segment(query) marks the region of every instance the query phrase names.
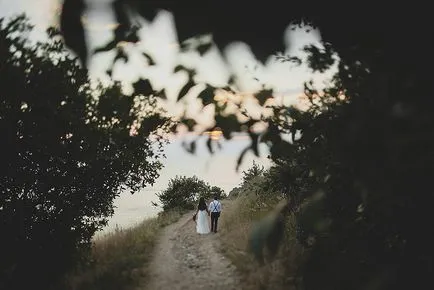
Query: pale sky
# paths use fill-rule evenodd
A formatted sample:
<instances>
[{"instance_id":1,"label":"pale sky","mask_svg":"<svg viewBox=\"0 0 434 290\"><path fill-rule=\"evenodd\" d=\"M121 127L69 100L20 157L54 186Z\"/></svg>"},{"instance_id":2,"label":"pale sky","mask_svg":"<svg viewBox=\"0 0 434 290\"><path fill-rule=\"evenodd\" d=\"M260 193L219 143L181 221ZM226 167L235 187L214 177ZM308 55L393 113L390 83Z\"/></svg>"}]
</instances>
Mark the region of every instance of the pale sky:
<instances>
[{"instance_id":1,"label":"pale sky","mask_svg":"<svg viewBox=\"0 0 434 290\"><path fill-rule=\"evenodd\" d=\"M181 73L173 74L173 68L180 63L196 69L198 73L196 80L216 85L224 85L230 74L235 74L238 80L237 85L242 92L248 94L259 89L262 84L274 89L277 103L289 104L295 101L302 91L304 82L313 79L318 88L323 87L323 82L328 80L336 69L336 66L327 74L311 73L305 64L298 67L288 63L281 63L270 56L265 65L260 64L252 53L249 46L241 42L232 43L220 52L215 46L201 58L197 53L180 53L173 15L166 11L161 11L151 23L143 19L139 34L143 41L136 46L130 45L126 47L131 60L125 65L120 64L115 67L113 78L133 82L140 77L148 77L156 90L165 87L169 100L164 107L171 113L176 114L182 111L182 107L174 103L179 90L186 80L186 76ZM116 202L118 209L113 220L121 225L127 225L157 211L149 206L149 201L156 201L155 192L166 188L169 180L177 175L198 176L214 185L221 186L227 193L240 182L240 173L235 172L236 159L241 151L248 143L247 138L242 138L223 142L223 150L212 157L207 153L205 144L199 146L197 155L189 155L181 146L182 139L176 138L166 149L167 158L163 161L165 166L155 186L144 190L149 194L138 194L132 198L129 194L120 197ZM0 17L10 16L16 13L25 12L36 26L32 38L43 39L44 29L50 25L56 25L56 14L60 9L59 0L0 0ZM86 36L91 50L108 42L112 36L112 30L114 22L113 14L107 4L112 0L87 0L90 8L85 16L86 22ZM282 34L282 38L287 48L283 53L304 57L300 50L305 45L311 43L319 44L320 36L319 31L312 30L308 33L303 29L292 30L288 28ZM114 56L114 51L93 56L89 60L91 77L96 78L105 78L104 74ZM190 100L189 109L191 114L202 119L206 123L211 115L201 112L197 101L191 101L194 94L198 94L198 89L193 89L185 99ZM241 169L247 169L253 160L268 167L269 161L264 157L258 159L249 153ZM143 50L153 57L158 66L148 67L140 55ZM265 157L267 149L262 148Z\"/></svg>"}]
</instances>

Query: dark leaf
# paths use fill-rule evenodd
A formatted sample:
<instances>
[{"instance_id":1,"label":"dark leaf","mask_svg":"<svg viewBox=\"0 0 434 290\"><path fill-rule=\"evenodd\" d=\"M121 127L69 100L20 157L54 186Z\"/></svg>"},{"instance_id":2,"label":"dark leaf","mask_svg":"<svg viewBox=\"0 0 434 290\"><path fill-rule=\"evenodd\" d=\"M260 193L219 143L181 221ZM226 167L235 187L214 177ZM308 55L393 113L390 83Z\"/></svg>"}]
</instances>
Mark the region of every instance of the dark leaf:
<instances>
[{"instance_id":1,"label":"dark leaf","mask_svg":"<svg viewBox=\"0 0 434 290\"><path fill-rule=\"evenodd\" d=\"M178 95L177 101L181 100L189 91L190 89L196 85L196 83L191 79L189 79L189 80L181 89Z\"/></svg>"},{"instance_id":2,"label":"dark leaf","mask_svg":"<svg viewBox=\"0 0 434 290\"><path fill-rule=\"evenodd\" d=\"M235 92L230 86L224 86L226 87L222 87L222 89L228 91L232 93L236 93Z\"/></svg>"},{"instance_id":3,"label":"dark leaf","mask_svg":"<svg viewBox=\"0 0 434 290\"><path fill-rule=\"evenodd\" d=\"M167 96L164 88L159 91L154 94L162 99L167 99Z\"/></svg>"},{"instance_id":4,"label":"dark leaf","mask_svg":"<svg viewBox=\"0 0 434 290\"><path fill-rule=\"evenodd\" d=\"M188 118L181 120L181 123L186 125L189 131L193 131L194 129L194 127L197 123L194 119Z\"/></svg>"},{"instance_id":5,"label":"dark leaf","mask_svg":"<svg viewBox=\"0 0 434 290\"><path fill-rule=\"evenodd\" d=\"M286 201L283 201L275 207L270 213L255 223L250 232L248 241L250 252L251 250L259 264L264 264L264 256L263 258L264 249L267 248L269 256L269 259L273 259L277 253L284 236L285 220L285 212L287 212L287 205Z\"/></svg>"},{"instance_id":6,"label":"dark leaf","mask_svg":"<svg viewBox=\"0 0 434 290\"><path fill-rule=\"evenodd\" d=\"M216 113L220 114L226 110L228 105L228 103L226 102L222 103L224 104L218 103L217 102L215 109Z\"/></svg>"},{"instance_id":7,"label":"dark leaf","mask_svg":"<svg viewBox=\"0 0 434 290\"><path fill-rule=\"evenodd\" d=\"M237 160L236 170L238 173L239 169L239 168L246 154L250 149L251 151L251 147L249 146L244 149L243 150Z\"/></svg>"},{"instance_id":8,"label":"dark leaf","mask_svg":"<svg viewBox=\"0 0 434 290\"><path fill-rule=\"evenodd\" d=\"M250 116L248 115L246 110L245 109L241 109L243 110L240 110L240 112L243 116L248 117Z\"/></svg>"},{"instance_id":9,"label":"dark leaf","mask_svg":"<svg viewBox=\"0 0 434 290\"><path fill-rule=\"evenodd\" d=\"M223 135L226 139L231 139L232 132L236 132L236 131L240 130L240 126L241 126L238 120L236 115L232 114L231 114L227 116L217 115L215 116L216 126L217 127L221 128Z\"/></svg>"},{"instance_id":10,"label":"dark leaf","mask_svg":"<svg viewBox=\"0 0 434 290\"><path fill-rule=\"evenodd\" d=\"M212 86L207 84L206 88L201 92L198 96L202 101L203 106L213 103L215 89L216 88Z\"/></svg>"},{"instance_id":11,"label":"dark leaf","mask_svg":"<svg viewBox=\"0 0 434 290\"><path fill-rule=\"evenodd\" d=\"M141 94L145 96L148 96L154 93L152 86L149 80L147 79L139 79L137 82L133 83L133 87L136 94Z\"/></svg>"},{"instance_id":12,"label":"dark leaf","mask_svg":"<svg viewBox=\"0 0 434 290\"><path fill-rule=\"evenodd\" d=\"M93 51L93 54L104 52L107 52L112 50L116 48L117 42L114 40L113 40L109 42L104 46L97 48Z\"/></svg>"},{"instance_id":13,"label":"dark leaf","mask_svg":"<svg viewBox=\"0 0 434 290\"><path fill-rule=\"evenodd\" d=\"M188 69L182 65L177 65L174 69L174 73L176 73L180 71L188 71Z\"/></svg>"},{"instance_id":14,"label":"dark leaf","mask_svg":"<svg viewBox=\"0 0 434 290\"><path fill-rule=\"evenodd\" d=\"M194 69L190 69L185 67L182 65L177 65L174 70L174 73L176 73L180 71L184 71L187 72L188 76L190 79L193 78L193 77L196 73Z\"/></svg>"},{"instance_id":15,"label":"dark leaf","mask_svg":"<svg viewBox=\"0 0 434 290\"><path fill-rule=\"evenodd\" d=\"M122 48L118 48L117 51L117 53L115 57L113 62L115 62L120 59L124 61L124 63L128 62L128 58L129 59L127 55L123 49Z\"/></svg>"},{"instance_id":16,"label":"dark leaf","mask_svg":"<svg viewBox=\"0 0 434 290\"><path fill-rule=\"evenodd\" d=\"M140 40L138 36L137 37L137 32L139 28L137 26L133 26L127 33L126 37L125 37L124 41L131 43L136 43Z\"/></svg>"},{"instance_id":17,"label":"dark leaf","mask_svg":"<svg viewBox=\"0 0 434 290\"><path fill-rule=\"evenodd\" d=\"M210 153L213 154L214 152L212 146L212 138L210 137L209 136L206 142L207 147Z\"/></svg>"},{"instance_id":18,"label":"dark leaf","mask_svg":"<svg viewBox=\"0 0 434 290\"><path fill-rule=\"evenodd\" d=\"M46 29L46 32L49 37L52 37L61 36L61 31L56 28L52 27L50 27Z\"/></svg>"},{"instance_id":19,"label":"dark leaf","mask_svg":"<svg viewBox=\"0 0 434 290\"><path fill-rule=\"evenodd\" d=\"M334 51L330 44L324 43L325 49L321 49L316 46L312 45L305 47L304 51L308 53L308 61L310 68L314 71L324 72L328 69L335 63L335 58L334 60L333 55Z\"/></svg>"},{"instance_id":20,"label":"dark leaf","mask_svg":"<svg viewBox=\"0 0 434 290\"><path fill-rule=\"evenodd\" d=\"M144 52L142 54L146 59L148 63L149 66L152 66L156 64L152 57L148 54Z\"/></svg>"},{"instance_id":21,"label":"dark leaf","mask_svg":"<svg viewBox=\"0 0 434 290\"><path fill-rule=\"evenodd\" d=\"M189 143L185 142L182 143L183 146L186 151L192 154L194 154L196 150L196 141L194 140Z\"/></svg>"},{"instance_id":22,"label":"dark leaf","mask_svg":"<svg viewBox=\"0 0 434 290\"><path fill-rule=\"evenodd\" d=\"M279 53L276 57L276 59L281 61L282 63L287 62L293 63L297 65L301 65L302 62L300 58L292 56L280 54Z\"/></svg>"},{"instance_id":23,"label":"dark leaf","mask_svg":"<svg viewBox=\"0 0 434 290\"><path fill-rule=\"evenodd\" d=\"M183 42L180 44L180 48L181 52L185 52L190 50L191 48L191 44L187 42L183 41L185 42Z\"/></svg>"},{"instance_id":24,"label":"dark leaf","mask_svg":"<svg viewBox=\"0 0 434 290\"><path fill-rule=\"evenodd\" d=\"M273 90L271 89L263 89L254 95L257 100L259 101L259 103L261 106L264 105L264 104L268 98L272 98Z\"/></svg>"},{"instance_id":25,"label":"dark leaf","mask_svg":"<svg viewBox=\"0 0 434 290\"><path fill-rule=\"evenodd\" d=\"M242 125L246 127L248 129L249 129L255 124L259 121L254 119L249 119L249 120L243 123Z\"/></svg>"},{"instance_id":26,"label":"dark leaf","mask_svg":"<svg viewBox=\"0 0 434 290\"><path fill-rule=\"evenodd\" d=\"M110 77L112 77L113 70L111 69L107 69L106 72L106 74Z\"/></svg>"},{"instance_id":27,"label":"dark leaf","mask_svg":"<svg viewBox=\"0 0 434 290\"><path fill-rule=\"evenodd\" d=\"M259 156L258 141L259 135L256 133L250 131L249 134L251 141L251 145L250 145L253 152L258 158Z\"/></svg>"},{"instance_id":28,"label":"dark leaf","mask_svg":"<svg viewBox=\"0 0 434 290\"><path fill-rule=\"evenodd\" d=\"M66 0L63 2L60 22L60 30L63 36L65 43L78 57L83 65L83 67L87 67L87 44L85 38L85 34L82 19L82 15L85 8L85 4L83 0Z\"/></svg>"},{"instance_id":29,"label":"dark leaf","mask_svg":"<svg viewBox=\"0 0 434 290\"><path fill-rule=\"evenodd\" d=\"M205 44L200 44L200 45L196 47L196 49L202 57L207 52L208 52L212 46L212 43L203 43Z\"/></svg>"},{"instance_id":30,"label":"dark leaf","mask_svg":"<svg viewBox=\"0 0 434 290\"><path fill-rule=\"evenodd\" d=\"M129 28L130 26L131 28L131 23L128 16L126 12L125 1L123 0L116 0L112 2L112 7L115 15L116 21L118 24L114 32L115 36L115 41L118 42L124 40L126 34Z\"/></svg>"},{"instance_id":31,"label":"dark leaf","mask_svg":"<svg viewBox=\"0 0 434 290\"><path fill-rule=\"evenodd\" d=\"M261 142L266 142L264 143L270 142L274 144L275 144L279 143L282 139L281 140L280 132L278 128L275 124L271 123L270 123L267 130L261 138Z\"/></svg>"},{"instance_id":32,"label":"dark leaf","mask_svg":"<svg viewBox=\"0 0 434 290\"><path fill-rule=\"evenodd\" d=\"M228 81L229 86L230 85L234 85L236 80L236 76L235 75L231 75Z\"/></svg>"},{"instance_id":33,"label":"dark leaf","mask_svg":"<svg viewBox=\"0 0 434 290\"><path fill-rule=\"evenodd\" d=\"M113 10L115 13L116 20L118 25L114 31L114 37L112 41L108 42L105 46L95 49L94 53L104 52L109 51L115 48L122 41L133 43L137 43L139 41L139 37L137 36L137 32L139 27L135 26L131 26L131 23L124 7L125 1L117 0L112 3Z\"/></svg>"}]
</instances>

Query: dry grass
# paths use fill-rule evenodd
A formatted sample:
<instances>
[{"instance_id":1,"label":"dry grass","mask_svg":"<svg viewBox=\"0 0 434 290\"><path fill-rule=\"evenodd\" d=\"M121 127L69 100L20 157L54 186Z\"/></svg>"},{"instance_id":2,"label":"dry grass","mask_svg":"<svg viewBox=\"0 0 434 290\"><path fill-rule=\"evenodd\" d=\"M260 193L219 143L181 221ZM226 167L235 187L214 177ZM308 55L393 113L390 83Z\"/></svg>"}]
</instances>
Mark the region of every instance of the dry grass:
<instances>
[{"instance_id":1,"label":"dry grass","mask_svg":"<svg viewBox=\"0 0 434 290\"><path fill-rule=\"evenodd\" d=\"M83 267L67 277L67 289L74 290L90 289L95 290L112 290L130 289L139 281L146 278L146 265L150 258L156 241L161 230L165 226L177 221L182 215L178 210L161 213L158 217L145 220L140 224L132 228L124 229L118 229L114 231L96 239L92 247L91 260L89 265Z\"/></svg>"},{"instance_id":2,"label":"dry grass","mask_svg":"<svg viewBox=\"0 0 434 290\"><path fill-rule=\"evenodd\" d=\"M224 217L221 224L221 232L223 244L223 253L232 261L239 271L243 279L243 289L255 290L260 289L295 289L294 285L295 281L294 277L303 254L302 247L296 244L295 235L295 228L294 217L290 216L286 223L285 239L276 257L272 260L268 260L264 265L260 265L254 258L248 249L248 240L251 229L255 222L268 214L272 209L275 204L264 205L258 209L257 204L254 197L244 195L234 200L225 207Z\"/></svg>"}]
</instances>

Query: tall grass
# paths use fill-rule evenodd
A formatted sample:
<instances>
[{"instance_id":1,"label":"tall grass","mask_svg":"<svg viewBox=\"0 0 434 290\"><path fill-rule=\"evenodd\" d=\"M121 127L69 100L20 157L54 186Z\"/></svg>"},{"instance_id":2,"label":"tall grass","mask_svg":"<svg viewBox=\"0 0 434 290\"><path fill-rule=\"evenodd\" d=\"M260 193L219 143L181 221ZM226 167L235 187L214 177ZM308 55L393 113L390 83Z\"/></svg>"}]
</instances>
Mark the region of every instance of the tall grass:
<instances>
[{"instance_id":1,"label":"tall grass","mask_svg":"<svg viewBox=\"0 0 434 290\"><path fill-rule=\"evenodd\" d=\"M91 253L90 262L71 273L66 278L66 286L68 290L115 290L130 289L146 278L147 273L146 266L150 259L159 234L163 227L176 221L182 216L183 212L177 211L162 212L158 217L148 219L134 227L126 229L118 229L95 239Z\"/></svg>"},{"instance_id":2,"label":"tall grass","mask_svg":"<svg viewBox=\"0 0 434 290\"><path fill-rule=\"evenodd\" d=\"M223 253L232 261L239 271L243 279L243 289L295 289L296 278L295 278L298 266L304 256L302 247L296 243L295 222L295 217L292 215L288 217L286 221L285 236L284 241L276 257L272 260L268 259L265 265L261 265L254 259L253 254L249 252L248 243L250 232L256 222L271 212L276 204L276 202L264 202L258 203L257 195L250 192L244 192L225 207L224 217L221 223L221 231L223 247ZM265 256L267 259L267 254L265 251Z\"/></svg>"}]
</instances>

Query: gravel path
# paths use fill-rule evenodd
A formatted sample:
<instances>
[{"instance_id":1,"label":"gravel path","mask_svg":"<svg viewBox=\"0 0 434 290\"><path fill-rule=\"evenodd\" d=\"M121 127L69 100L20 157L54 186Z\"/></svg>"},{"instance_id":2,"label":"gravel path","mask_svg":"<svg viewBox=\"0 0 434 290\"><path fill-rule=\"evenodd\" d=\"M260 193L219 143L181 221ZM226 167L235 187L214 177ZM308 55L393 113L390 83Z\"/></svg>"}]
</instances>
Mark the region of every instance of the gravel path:
<instances>
[{"instance_id":1,"label":"gravel path","mask_svg":"<svg viewBox=\"0 0 434 290\"><path fill-rule=\"evenodd\" d=\"M177 222L165 228L157 244L154 255L148 269L149 277L146 285L142 285L139 289L153 290L200 289L223 289L227 290L236 289L241 289L240 284L235 268L228 259L219 252L220 244L219 234L200 235L196 233L194 221L191 220L192 212L185 215Z\"/></svg>"}]
</instances>

